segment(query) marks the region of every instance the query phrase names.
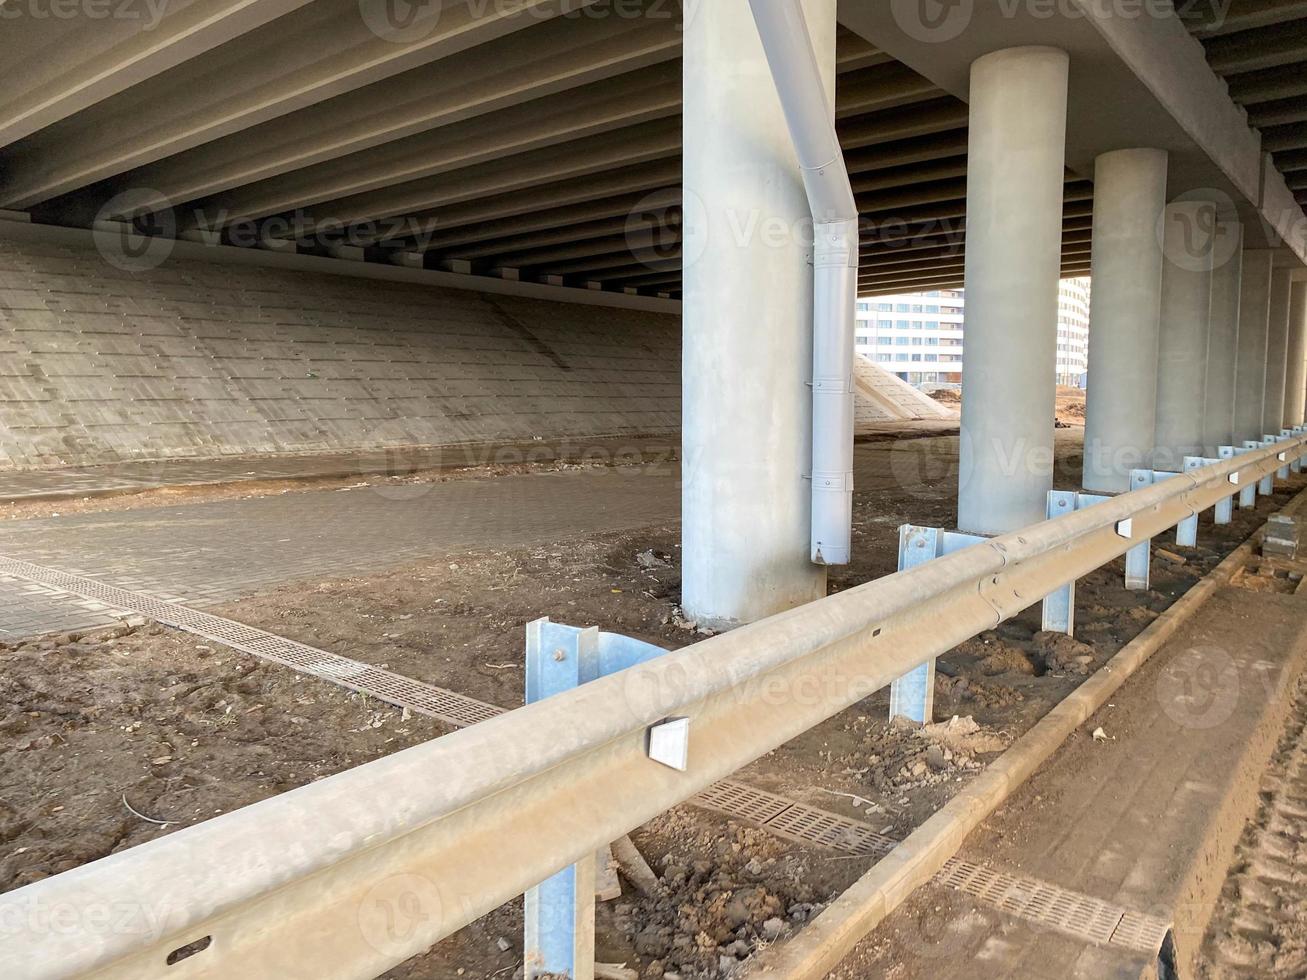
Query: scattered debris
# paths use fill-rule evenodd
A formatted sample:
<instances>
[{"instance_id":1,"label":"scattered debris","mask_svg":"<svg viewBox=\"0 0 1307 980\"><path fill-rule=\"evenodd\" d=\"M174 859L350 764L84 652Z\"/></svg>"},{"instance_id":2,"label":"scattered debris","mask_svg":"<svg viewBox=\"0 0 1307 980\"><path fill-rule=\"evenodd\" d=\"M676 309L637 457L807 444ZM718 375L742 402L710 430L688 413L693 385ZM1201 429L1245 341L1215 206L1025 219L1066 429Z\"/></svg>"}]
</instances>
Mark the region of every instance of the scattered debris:
<instances>
[{"instance_id":1,"label":"scattered debris","mask_svg":"<svg viewBox=\"0 0 1307 980\"><path fill-rule=\"evenodd\" d=\"M157 819L145 815L135 809L128 801L125 792L121 798L124 806L130 813L142 820L160 827L165 828L175 822Z\"/></svg>"},{"instance_id":2,"label":"scattered debris","mask_svg":"<svg viewBox=\"0 0 1307 980\"><path fill-rule=\"evenodd\" d=\"M790 853L794 848L766 831L729 821L724 829L704 826L688 808L677 807L653 821L659 839L676 842L661 858L662 875L655 892L614 906L613 926L630 940L633 950L644 961L643 977L703 978L729 976L756 950L780 938L816 914L810 877L803 856Z\"/></svg>"},{"instance_id":3,"label":"scattered debris","mask_svg":"<svg viewBox=\"0 0 1307 980\"><path fill-rule=\"evenodd\" d=\"M917 737L931 741L957 752L975 754L987 754L1001 752L1010 744L1011 739L1002 734L984 731L972 716L959 717L955 715L949 721L925 725L915 733Z\"/></svg>"},{"instance_id":4,"label":"scattered debris","mask_svg":"<svg viewBox=\"0 0 1307 980\"><path fill-rule=\"evenodd\" d=\"M664 617L662 621L663 625L671 625L679 629L685 630L693 632L699 629L698 622L685 616L681 607L675 605L668 616Z\"/></svg>"},{"instance_id":5,"label":"scattered debris","mask_svg":"<svg viewBox=\"0 0 1307 980\"><path fill-rule=\"evenodd\" d=\"M621 873L641 892L646 895L653 895L658 891L659 879L645 859L628 836L623 836L612 843L612 854Z\"/></svg>"},{"instance_id":6,"label":"scattered debris","mask_svg":"<svg viewBox=\"0 0 1307 980\"><path fill-rule=\"evenodd\" d=\"M596 873L595 896L598 901L611 901L622 896L622 890L618 874L618 865L610 845L606 845L595 851Z\"/></svg>"},{"instance_id":7,"label":"scattered debris","mask_svg":"<svg viewBox=\"0 0 1307 980\"><path fill-rule=\"evenodd\" d=\"M856 794L826 789L818 787L819 791L833 795L850 799L854 808L859 809L865 807L869 813L882 811L883 808L878 803ZM859 774L869 771L869 767L861 770Z\"/></svg>"},{"instance_id":8,"label":"scattered debris","mask_svg":"<svg viewBox=\"0 0 1307 980\"><path fill-rule=\"evenodd\" d=\"M1095 652L1093 647L1065 633L1054 631L1039 631L1034 638L1034 645L1044 656L1044 666L1047 671L1085 676L1091 673L1095 659Z\"/></svg>"},{"instance_id":9,"label":"scattered debris","mask_svg":"<svg viewBox=\"0 0 1307 980\"><path fill-rule=\"evenodd\" d=\"M666 568L671 566L671 556L660 552L656 552L651 548L636 554L635 558L636 562L641 568L650 569Z\"/></svg>"}]
</instances>

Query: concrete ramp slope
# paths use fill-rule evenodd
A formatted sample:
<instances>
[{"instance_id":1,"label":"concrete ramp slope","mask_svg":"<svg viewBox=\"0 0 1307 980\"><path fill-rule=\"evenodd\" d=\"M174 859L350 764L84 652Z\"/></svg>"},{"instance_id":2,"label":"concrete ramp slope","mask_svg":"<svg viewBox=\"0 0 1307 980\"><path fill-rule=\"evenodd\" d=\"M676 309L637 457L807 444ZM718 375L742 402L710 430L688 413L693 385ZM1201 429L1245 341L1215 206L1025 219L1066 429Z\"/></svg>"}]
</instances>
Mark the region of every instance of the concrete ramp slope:
<instances>
[{"instance_id":1,"label":"concrete ramp slope","mask_svg":"<svg viewBox=\"0 0 1307 980\"><path fill-rule=\"evenodd\" d=\"M274 268L170 259L148 271L126 272L111 265L92 247L0 236L0 466L32 468L142 460L315 452L421 445L440 446L673 434L680 428L680 321L675 314L632 311Z\"/></svg>"},{"instance_id":2,"label":"concrete ramp slope","mask_svg":"<svg viewBox=\"0 0 1307 980\"><path fill-rule=\"evenodd\" d=\"M860 433L870 426L881 428L888 423L925 420L952 421L958 418L957 412L920 391L861 355L854 358L855 433Z\"/></svg>"}]
</instances>

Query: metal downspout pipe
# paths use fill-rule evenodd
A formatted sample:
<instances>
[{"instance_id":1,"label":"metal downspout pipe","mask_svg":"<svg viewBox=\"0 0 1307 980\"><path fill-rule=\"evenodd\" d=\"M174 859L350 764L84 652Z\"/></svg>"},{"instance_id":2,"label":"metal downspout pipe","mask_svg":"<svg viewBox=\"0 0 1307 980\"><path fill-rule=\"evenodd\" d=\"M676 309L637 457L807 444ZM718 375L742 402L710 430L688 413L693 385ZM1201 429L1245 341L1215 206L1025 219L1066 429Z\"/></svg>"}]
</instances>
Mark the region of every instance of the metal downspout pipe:
<instances>
[{"instance_id":1,"label":"metal downspout pipe","mask_svg":"<svg viewBox=\"0 0 1307 980\"><path fill-rule=\"evenodd\" d=\"M811 554L813 563L829 565L848 564L851 553L853 432L853 366L859 242L858 211L834 125L833 109L827 99L804 15L797 0L749 0L796 152L814 223L814 275Z\"/></svg>"}]
</instances>

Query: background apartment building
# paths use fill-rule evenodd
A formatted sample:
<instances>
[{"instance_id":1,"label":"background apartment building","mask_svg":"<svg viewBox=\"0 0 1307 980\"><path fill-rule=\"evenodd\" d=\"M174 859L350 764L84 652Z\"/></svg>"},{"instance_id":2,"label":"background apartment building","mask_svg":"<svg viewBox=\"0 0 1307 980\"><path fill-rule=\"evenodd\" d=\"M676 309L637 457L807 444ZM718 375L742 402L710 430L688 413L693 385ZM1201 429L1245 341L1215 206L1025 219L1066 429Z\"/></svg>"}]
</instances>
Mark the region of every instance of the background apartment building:
<instances>
[{"instance_id":1,"label":"background apartment building","mask_svg":"<svg viewBox=\"0 0 1307 980\"><path fill-rule=\"evenodd\" d=\"M1056 370L1058 384L1084 388L1086 381L1088 345L1089 338L1090 280L1086 277L1061 280L1059 292Z\"/></svg>"},{"instance_id":2,"label":"background apartment building","mask_svg":"<svg viewBox=\"0 0 1307 980\"><path fill-rule=\"evenodd\" d=\"M927 292L866 298L857 301L856 351L914 385L930 388L962 383L965 293L961 290L936 290ZM1089 278L1063 279L1059 288L1056 373L1058 384L1084 386L1087 363L1089 316Z\"/></svg>"},{"instance_id":3,"label":"background apartment building","mask_svg":"<svg viewBox=\"0 0 1307 980\"><path fill-rule=\"evenodd\" d=\"M906 381L918 385L961 383L962 369L964 303L962 290L936 290L924 293L877 297L859 300L857 309L856 350Z\"/></svg>"}]
</instances>

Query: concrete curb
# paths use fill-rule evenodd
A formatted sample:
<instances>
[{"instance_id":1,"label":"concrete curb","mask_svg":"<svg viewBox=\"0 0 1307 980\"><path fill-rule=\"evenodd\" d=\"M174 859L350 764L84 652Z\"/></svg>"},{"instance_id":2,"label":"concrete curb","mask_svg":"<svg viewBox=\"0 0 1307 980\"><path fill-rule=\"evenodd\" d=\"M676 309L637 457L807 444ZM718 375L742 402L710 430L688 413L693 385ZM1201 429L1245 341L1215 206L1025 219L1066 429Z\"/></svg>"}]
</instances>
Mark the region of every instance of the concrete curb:
<instances>
[{"instance_id":1,"label":"concrete curb","mask_svg":"<svg viewBox=\"0 0 1307 980\"><path fill-rule=\"evenodd\" d=\"M758 956L744 975L744 979L818 980L837 966L853 947L923 884L927 883L959 849L967 836L991 815L1081 724L1099 709L1181 626L1250 556L1264 529L1259 529L1102 667L1049 712L981 774L858 880L791 941ZM1302 490L1281 512L1290 514L1307 505L1307 492Z\"/></svg>"},{"instance_id":2,"label":"concrete curb","mask_svg":"<svg viewBox=\"0 0 1307 980\"><path fill-rule=\"evenodd\" d=\"M403 469L398 475L435 472L455 474L483 467L554 465L588 462L587 454L602 449L613 459L621 452L638 452L641 459L614 463L657 463L679 460L679 435L601 436L573 446L563 441L539 443L518 440L438 446L396 447L393 459L376 459L376 451L360 451L355 460L340 452L262 454L246 457L180 457L160 460L132 459L88 466L0 471L0 504L21 504L137 495L161 490L239 486L257 487L269 483L308 483L342 479L396 475L397 464ZM72 479L94 475L95 469L109 470L126 465L154 466L161 472L172 466L183 468L231 462L233 473L201 477L161 476L152 482L140 477L140 481L24 492L13 490L12 482L30 475L41 476L67 471ZM256 472L259 463L311 462L317 458L332 460L321 468L294 472ZM496 453L522 451L523 458L492 458ZM423 460L421 453L436 452L433 460ZM238 467L255 467L253 474L234 469ZM137 478L119 477L126 482Z\"/></svg>"}]
</instances>

